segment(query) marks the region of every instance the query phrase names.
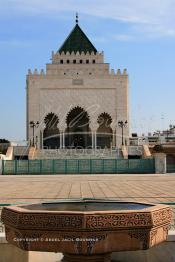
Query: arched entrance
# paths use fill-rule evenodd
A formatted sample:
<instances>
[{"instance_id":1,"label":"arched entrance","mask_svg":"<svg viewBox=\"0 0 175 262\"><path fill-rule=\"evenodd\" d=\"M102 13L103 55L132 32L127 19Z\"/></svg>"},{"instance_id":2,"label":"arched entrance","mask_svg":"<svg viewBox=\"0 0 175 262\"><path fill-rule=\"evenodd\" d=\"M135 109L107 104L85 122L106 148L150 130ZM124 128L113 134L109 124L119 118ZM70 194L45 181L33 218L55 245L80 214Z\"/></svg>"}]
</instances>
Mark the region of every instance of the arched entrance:
<instances>
[{"instance_id":1,"label":"arched entrance","mask_svg":"<svg viewBox=\"0 0 175 262\"><path fill-rule=\"evenodd\" d=\"M110 126L112 122L112 120L111 116L107 113L103 112L105 113L100 114L97 120L99 126L97 130L97 147L100 148L110 148L112 144L112 128Z\"/></svg>"},{"instance_id":2,"label":"arched entrance","mask_svg":"<svg viewBox=\"0 0 175 262\"><path fill-rule=\"evenodd\" d=\"M60 147L60 134L59 130L57 126L59 122L58 116L53 113L50 113L45 117L44 122L46 126L44 130L43 137L43 144L44 148L51 149L56 149Z\"/></svg>"},{"instance_id":3,"label":"arched entrance","mask_svg":"<svg viewBox=\"0 0 175 262\"><path fill-rule=\"evenodd\" d=\"M66 121L67 123L66 133L65 142L65 146L68 148L87 148L87 147L91 146L91 137L89 125L89 117L87 113L83 108L79 107L75 107L68 113Z\"/></svg>"}]
</instances>

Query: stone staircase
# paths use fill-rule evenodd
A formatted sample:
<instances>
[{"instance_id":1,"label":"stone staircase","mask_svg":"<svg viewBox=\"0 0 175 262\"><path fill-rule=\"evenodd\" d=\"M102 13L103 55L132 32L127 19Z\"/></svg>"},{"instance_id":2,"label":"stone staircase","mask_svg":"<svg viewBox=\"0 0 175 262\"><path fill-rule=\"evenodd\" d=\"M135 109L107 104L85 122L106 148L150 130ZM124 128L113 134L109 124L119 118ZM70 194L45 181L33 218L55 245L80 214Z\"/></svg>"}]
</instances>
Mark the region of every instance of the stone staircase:
<instances>
[{"instance_id":1,"label":"stone staircase","mask_svg":"<svg viewBox=\"0 0 175 262\"><path fill-rule=\"evenodd\" d=\"M12 146L9 146L7 150L6 155L0 154L0 160L12 160L13 158L13 152L14 150Z\"/></svg>"},{"instance_id":2,"label":"stone staircase","mask_svg":"<svg viewBox=\"0 0 175 262\"><path fill-rule=\"evenodd\" d=\"M152 157L150 150L148 145L143 145L143 158L148 158Z\"/></svg>"},{"instance_id":3,"label":"stone staircase","mask_svg":"<svg viewBox=\"0 0 175 262\"><path fill-rule=\"evenodd\" d=\"M99 159L110 159L123 158L121 150L111 149L50 149L41 149L43 150L38 150L36 151L33 159Z\"/></svg>"},{"instance_id":4,"label":"stone staircase","mask_svg":"<svg viewBox=\"0 0 175 262\"><path fill-rule=\"evenodd\" d=\"M28 159L31 160L36 158L34 157L38 154L37 153L36 147L30 147L28 155Z\"/></svg>"},{"instance_id":5,"label":"stone staircase","mask_svg":"<svg viewBox=\"0 0 175 262\"><path fill-rule=\"evenodd\" d=\"M29 161L30 160L37 159L127 159L128 155L133 156L137 155L141 157L142 158L150 158L151 154L148 146L147 145L144 145L140 146L123 146L119 149L114 148L108 149L107 148L103 149L36 149L36 147L18 147L20 146L13 147L9 147L6 156L0 158L6 160L11 160L16 156L21 157L25 155L28 156Z\"/></svg>"}]
</instances>

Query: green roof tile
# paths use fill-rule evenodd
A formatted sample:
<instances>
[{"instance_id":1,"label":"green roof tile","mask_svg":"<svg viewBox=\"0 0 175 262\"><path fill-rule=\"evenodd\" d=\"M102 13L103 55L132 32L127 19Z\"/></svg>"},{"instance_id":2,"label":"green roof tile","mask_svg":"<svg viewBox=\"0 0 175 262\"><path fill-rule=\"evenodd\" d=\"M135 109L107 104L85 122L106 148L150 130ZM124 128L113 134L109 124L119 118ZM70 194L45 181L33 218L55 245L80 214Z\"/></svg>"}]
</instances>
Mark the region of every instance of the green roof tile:
<instances>
[{"instance_id":1,"label":"green roof tile","mask_svg":"<svg viewBox=\"0 0 175 262\"><path fill-rule=\"evenodd\" d=\"M58 51L59 53L64 52L78 52L79 50L80 54L82 52L88 53L86 52L92 52L97 53L97 51L96 49L85 34L79 26L77 23L63 44Z\"/></svg>"}]
</instances>

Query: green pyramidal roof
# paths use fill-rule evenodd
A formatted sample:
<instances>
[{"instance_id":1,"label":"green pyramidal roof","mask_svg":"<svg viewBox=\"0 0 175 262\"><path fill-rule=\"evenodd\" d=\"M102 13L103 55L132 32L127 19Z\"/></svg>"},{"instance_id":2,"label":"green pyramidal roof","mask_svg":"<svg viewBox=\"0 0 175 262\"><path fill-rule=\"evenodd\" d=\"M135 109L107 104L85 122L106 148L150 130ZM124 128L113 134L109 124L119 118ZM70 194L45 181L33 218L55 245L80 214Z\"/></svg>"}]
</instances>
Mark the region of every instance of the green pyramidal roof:
<instances>
[{"instance_id":1,"label":"green pyramidal roof","mask_svg":"<svg viewBox=\"0 0 175 262\"><path fill-rule=\"evenodd\" d=\"M79 26L77 23L63 44L58 51L59 53L64 52L75 52L75 53L79 51L80 53L83 52L87 53L88 52L92 52L96 53L97 51L96 49L85 34Z\"/></svg>"}]
</instances>

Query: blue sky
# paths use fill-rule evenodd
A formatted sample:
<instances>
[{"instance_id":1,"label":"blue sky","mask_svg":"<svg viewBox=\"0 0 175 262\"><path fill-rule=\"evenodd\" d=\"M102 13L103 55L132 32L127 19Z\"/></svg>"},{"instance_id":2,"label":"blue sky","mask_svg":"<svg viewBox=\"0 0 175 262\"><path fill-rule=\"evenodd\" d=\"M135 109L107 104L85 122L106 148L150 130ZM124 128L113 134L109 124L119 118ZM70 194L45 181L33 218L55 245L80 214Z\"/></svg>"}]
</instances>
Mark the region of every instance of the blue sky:
<instances>
[{"instance_id":1,"label":"blue sky","mask_svg":"<svg viewBox=\"0 0 175 262\"><path fill-rule=\"evenodd\" d=\"M146 133L149 131L153 131L167 128L169 124L175 124L174 104L175 96L174 80L175 64L175 0L110 0L107 5L107 0L64 0L64 2L57 0L0 0L0 100L1 117L0 126L0 137L16 140L21 140L25 139L25 117L26 113L25 98L25 78L28 68L35 69L45 68L45 64L49 62L52 50L56 51L72 29L75 23L75 11L79 13L79 23L81 27L99 51L104 51L105 55L105 61L110 63L112 68L116 69L120 68L122 69L127 68L130 80L130 108L131 132Z\"/></svg>"}]
</instances>

